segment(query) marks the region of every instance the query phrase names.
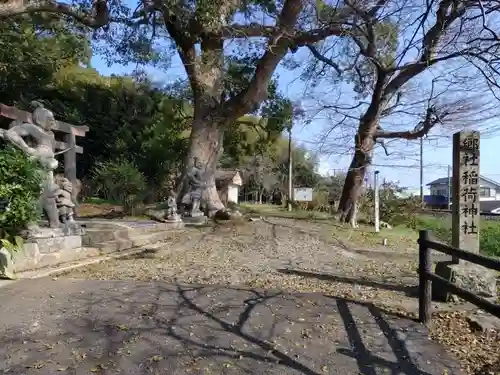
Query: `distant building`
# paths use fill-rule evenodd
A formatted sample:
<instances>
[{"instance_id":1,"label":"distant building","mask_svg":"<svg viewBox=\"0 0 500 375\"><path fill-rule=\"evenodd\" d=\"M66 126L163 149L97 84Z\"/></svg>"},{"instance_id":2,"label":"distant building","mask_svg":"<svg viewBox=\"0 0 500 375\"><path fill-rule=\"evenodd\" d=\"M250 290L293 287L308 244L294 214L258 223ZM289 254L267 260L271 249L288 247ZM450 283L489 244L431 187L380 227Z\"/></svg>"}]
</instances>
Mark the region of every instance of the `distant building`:
<instances>
[{"instance_id":1,"label":"distant building","mask_svg":"<svg viewBox=\"0 0 500 375\"><path fill-rule=\"evenodd\" d=\"M226 206L229 202L238 203L239 190L243 182L240 173L236 170L217 170L215 174L216 187L219 193L219 197Z\"/></svg>"},{"instance_id":2,"label":"distant building","mask_svg":"<svg viewBox=\"0 0 500 375\"><path fill-rule=\"evenodd\" d=\"M495 213L500 212L500 183L480 175L479 182L479 192L480 208L482 212L491 212ZM424 202L429 206L435 208L447 208L448 202L448 191L452 195L452 185L451 178L444 177L433 181L427 184L430 190L430 195L424 196Z\"/></svg>"}]
</instances>

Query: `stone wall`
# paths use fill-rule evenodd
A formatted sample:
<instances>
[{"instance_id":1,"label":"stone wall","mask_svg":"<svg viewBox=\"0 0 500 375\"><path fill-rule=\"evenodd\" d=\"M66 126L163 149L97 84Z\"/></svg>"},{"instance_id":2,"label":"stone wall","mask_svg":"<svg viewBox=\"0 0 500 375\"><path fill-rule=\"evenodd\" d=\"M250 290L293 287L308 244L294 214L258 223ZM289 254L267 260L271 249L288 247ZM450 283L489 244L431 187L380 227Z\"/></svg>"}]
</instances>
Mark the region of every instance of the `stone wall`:
<instances>
[{"instance_id":1,"label":"stone wall","mask_svg":"<svg viewBox=\"0 0 500 375\"><path fill-rule=\"evenodd\" d=\"M99 255L99 249L82 247L82 235L65 236L49 238L42 238L34 239L24 244L23 249L15 254L13 268L15 272L30 270L55 265L61 263L69 262L87 257Z\"/></svg>"}]
</instances>

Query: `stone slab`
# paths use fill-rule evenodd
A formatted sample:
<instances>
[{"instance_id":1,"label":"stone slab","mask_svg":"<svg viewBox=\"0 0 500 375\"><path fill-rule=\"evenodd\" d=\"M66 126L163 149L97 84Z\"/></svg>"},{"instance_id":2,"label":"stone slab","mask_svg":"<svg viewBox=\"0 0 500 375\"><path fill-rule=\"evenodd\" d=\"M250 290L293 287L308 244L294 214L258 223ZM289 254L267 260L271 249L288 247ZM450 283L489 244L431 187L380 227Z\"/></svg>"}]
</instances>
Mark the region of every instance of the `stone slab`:
<instances>
[{"instance_id":1,"label":"stone slab","mask_svg":"<svg viewBox=\"0 0 500 375\"><path fill-rule=\"evenodd\" d=\"M204 216L199 216L195 217L185 216L186 217L182 217L182 221L183 221L185 225L189 226L193 226L204 225L208 222L208 217Z\"/></svg>"},{"instance_id":2,"label":"stone slab","mask_svg":"<svg viewBox=\"0 0 500 375\"><path fill-rule=\"evenodd\" d=\"M51 266L86 258L100 255L99 248L83 247L63 249L46 253L41 252L37 243L25 243L22 250L16 253L14 258L13 267L14 271L18 272Z\"/></svg>"},{"instance_id":3,"label":"stone slab","mask_svg":"<svg viewBox=\"0 0 500 375\"><path fill-rule=\"evenodd\" d=\"M449 356L436 342L430 341L425 327L411 320L388 315L370 305L316 294L290 294L225 286L176 285L158 282L109 281L41 278L36 280L23 280L0 288L3 317L0 321L0 358L0 372L15 374L140 374L150 373L184 375L230 374L235 375L327 375L390 374L463 375L458 362Z\"/></svg>"},{"instance_id":4,"label":"stone slab","mask_svg":"<svg viewBox=\"0 0 500 375\"><path fill-rule=\"evenodd\" d=\"M435 272L438 275L460 287L474 293L481 297L488 299L495 299L497 295L496 281L497 283L497 275L495 271L467 262L461 261L458 265L451 262L437 262ZM456 296L440 287L437 283L433 283L432 288L433 300L446 302L458 300Z\"/></svg>"},{"instance_id":5,"label":"stone slab","mask_svg":"<svg viewBox=\"0 0 500 375\"><path fill-rule=\"evenodd\" d=\"M467 315L467 318L473 329L480 331L487 334L487 335L491 334L500 333L500 318L494 316L489 314L482 310L477 310L472 312Z\"/></svg>"},{"instance_id":6,"label":"stone slab","mask_svg":"<svg viewBox=\"0 0 500 375\"><path fill-rule=\"evenodd\" d=\"M22 249L15 253L13 267L16 272L36 268L40 259L41 255L39 249L38 244L34 242L30 243L25 243Z\"/></svg>"},{"instance_id":7,"label":"stone slab","mask_svg":"<svg viewBox=\"0 0 500 375\"><path fill-rule=\"evenodd\" d=\"M80 248L82 247L82 236L62 236L64 237L44 238L33 240L36 244L37 242L40 253L50 253Z\"/></svg>"},{"instance_id":8,"label":"stone slab","mask_svg":"<svg viewBox=\"0 0 500 375\"><path fill-rule=\"evenodd\" d=\"M81 225L79 222L75 224L70 226L61 226L60 228L56 228L40 227L37 232L29 231L24 231L22 234L24 238L31 239L38 239L59 237L68 236L83 235L85 232L85 225Z\"/></svg>"}]
</instances>

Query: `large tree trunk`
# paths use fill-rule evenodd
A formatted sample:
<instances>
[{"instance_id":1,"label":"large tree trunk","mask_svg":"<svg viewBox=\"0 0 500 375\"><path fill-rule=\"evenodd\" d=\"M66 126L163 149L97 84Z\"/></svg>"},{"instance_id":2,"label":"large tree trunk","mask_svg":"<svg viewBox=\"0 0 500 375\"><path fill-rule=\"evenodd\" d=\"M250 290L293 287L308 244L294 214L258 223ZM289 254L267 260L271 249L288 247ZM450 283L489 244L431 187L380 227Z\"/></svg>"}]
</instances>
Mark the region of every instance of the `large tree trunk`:
<instances>
[{"instance_id":1,"label":"large tree trunk","mask_svg":"<svg viewBox=\"0 0 500 375\"><path fill-rule=\"evenodd\" d=\"M205 211L211 216L216 212L225 208L219 196L215 182L215 175L217 163L222 150L222 141L224 132L222 126L215 122L210 123L208 119L199 118L195 118L193 122L187 164L187 168L191 168L194 157L197 157L204 167L204 176L207 186L202 195L202 204Z\"/></svg>"},{"instance_id":2,"label":"large tree trunk","mask_svg":"<svg viewBox=\"0 0 500 375\"><path fill-rule=\"evenodd\" d=\"M377 127L378 115L375 118L367 119L361 121L358 133L355 138L355 152L347 174L339 203L338 210L341 214L340 219L343 222L350 222L352 227L357 227L357 206L362 190L367 168L371 163L373 153L374 141L373 135Z\"/></svg>"},{"instance_id":3,"label":"large tree trunk","mask_svg":"<svg viewBox=\"0 0 500 375\"><path fill-rule=\"evenodd\" d=\"M367 167L371 164L373 153L375 139L374 137L377 131L382 110L387 103L390 93L384 92L385 83L387 77L385 73L377 71L377 78L370 104L363 116L361 117L357 133L355 137L355 151L343 188L341 197L339 203L338 211L341 212L341 221L346 222L350 222L352 227L357 227L357 208L358 200L362 192L363 183L366 173Z\"/></svg>"},{"instance_id":4,"label":"large tree trunk","mask_svg":"<svg viewBox=\"0 0 500 375\"><path fill-rule=\"evenodd\" d=\"M365 179L366 170L369 164L369 158L362 152L357 150L354 155L348 171L339 204L339 210L341 213L341 221L346 222L350 222L352 227L357 227L357 206L358 200L362 192L364 177Z\"/></svg>"}]
</instances>

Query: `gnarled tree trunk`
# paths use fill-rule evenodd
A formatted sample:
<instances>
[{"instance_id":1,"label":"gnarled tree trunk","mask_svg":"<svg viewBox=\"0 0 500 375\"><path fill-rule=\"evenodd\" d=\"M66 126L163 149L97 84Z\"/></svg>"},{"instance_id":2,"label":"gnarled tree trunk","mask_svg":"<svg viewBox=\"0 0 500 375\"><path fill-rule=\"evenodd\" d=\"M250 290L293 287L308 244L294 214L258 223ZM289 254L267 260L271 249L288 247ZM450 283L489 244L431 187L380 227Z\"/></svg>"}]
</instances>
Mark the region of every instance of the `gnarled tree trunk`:
<instances>
[{"instance_id":1,"label":"gnarled tree trunk","mask_svg":"<svg viewBox=\"0 0 500 375\"><path fill-rule=\"evenodd\" d=\"M338 209L341 213L340 221L345 222L350 222L352 227L357 227L357 203L362 191L364 178L366 174L366 170L370 163L372 151L364 152L357 148L356 150L349 168L340 200ZM362 141L366 146L373 147L373 138L368 137Z\"/></svg>"},{"instance_id":2,"label":"gnarled tree trunk","mask_svg":"<svg viewBox=\"0 0 500 375\"><path fill-rule=\"evenodd\" d=\"M204 167L204 177L207 187L203 192L202 197L202 203L206 212L211 216L216 212L220 210L224 210L224 206L219 196L215 183L215 175L217 162L222 151L222 145L224 130L223 126L216 122L210 122L210 118L197 118L195 113L191 134L189 150L186 170L192 167L194 157L197 157Z\"/></svg>"},{"instance_id":3,"label":"gnarled tree trunk","mask_svg":"<svg viewBox=\"0 0 500 375\"><path fill-rule=\"evenodd\" d=\"M358 200L362 192L363 184L365 178L367 167L371 164L374 146L374 136L377 130L380 114L380 102L375 105L370 106L360 122L358 132L355 137L355 152L347 174L339 203L338 210L341 214L340 219L343 222L350 222L352 227L357 227L357 206Z\"/></svg>"}]
</instances>

